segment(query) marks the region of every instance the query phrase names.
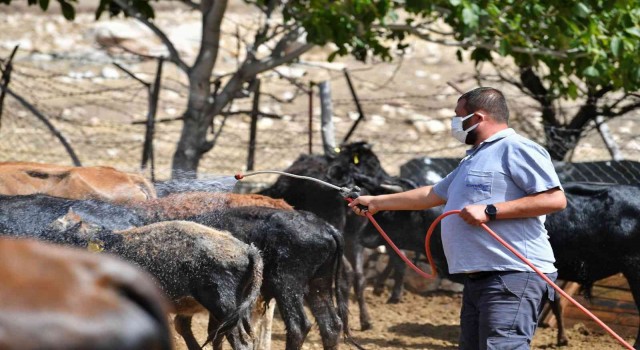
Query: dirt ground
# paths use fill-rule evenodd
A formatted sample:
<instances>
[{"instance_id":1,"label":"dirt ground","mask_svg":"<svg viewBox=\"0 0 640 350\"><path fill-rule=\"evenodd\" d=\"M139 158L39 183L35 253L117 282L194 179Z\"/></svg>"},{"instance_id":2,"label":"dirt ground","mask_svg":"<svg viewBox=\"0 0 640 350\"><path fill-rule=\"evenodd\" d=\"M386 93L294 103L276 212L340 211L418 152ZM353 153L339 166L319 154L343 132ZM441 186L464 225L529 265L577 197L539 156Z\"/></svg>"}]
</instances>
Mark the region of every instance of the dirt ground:
<instances>
[{"instance_id":1,"label":"dirt ground","mask_svg":"<svg viewBox=\"0 0 640 350\"><path fill-rule=\"evenodd\" d=\"M387 304L388 293L376 297L369 288L366 296L374 324L373 329L363 332L359 330L357 303L350 301L350 322L353 335L357 342L369 350L412 349L425 349L438 350L457 349L457 340L459 335L458 314L461 304L461 293L440 291L421 295L406 292L401 304ZM555 346L556 328L539 328L532 344L532 349L595 350L623 348L610 335L591 332L578 323L567 331L570 345L566 347ZM274 350L285 349L285 330L281 320L276 318L273 325L272 346ZM322 344L317 327L313 327L303 346L303 350L322 349ZM194 331L198 339L205 339L207 320L203 314L194 318ZM186 346L179 335L174 336L177 350L186 350ZM340 345L342 349L357 349L348 343ZM634 339L625 339L632 344ZM225 343L225 349L231 349Z\"/></svg>"}]
</instances>

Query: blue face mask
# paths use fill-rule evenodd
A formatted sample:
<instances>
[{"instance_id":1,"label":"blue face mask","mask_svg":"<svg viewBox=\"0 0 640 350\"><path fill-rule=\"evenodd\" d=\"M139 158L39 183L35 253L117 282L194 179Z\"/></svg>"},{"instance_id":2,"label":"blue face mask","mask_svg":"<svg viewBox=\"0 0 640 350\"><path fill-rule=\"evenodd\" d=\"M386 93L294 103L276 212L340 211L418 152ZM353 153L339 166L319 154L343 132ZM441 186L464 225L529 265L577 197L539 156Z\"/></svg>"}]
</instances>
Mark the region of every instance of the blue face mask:
<instances>
[{"instance_id":1,"label":"blue face mask","mask_svg":"<svg viewBox=\"0 0 640 350\"><path fill-rule=\"evenodd\" d=\"M463 122L471 117L475 114L475 112L465 116L454 116L451 121L451 130L452 136L460 142L466 145L466 139L470 131L474 130L479 124L474 125L465 130L463 128Z\"/></svg>"}]
</instances>

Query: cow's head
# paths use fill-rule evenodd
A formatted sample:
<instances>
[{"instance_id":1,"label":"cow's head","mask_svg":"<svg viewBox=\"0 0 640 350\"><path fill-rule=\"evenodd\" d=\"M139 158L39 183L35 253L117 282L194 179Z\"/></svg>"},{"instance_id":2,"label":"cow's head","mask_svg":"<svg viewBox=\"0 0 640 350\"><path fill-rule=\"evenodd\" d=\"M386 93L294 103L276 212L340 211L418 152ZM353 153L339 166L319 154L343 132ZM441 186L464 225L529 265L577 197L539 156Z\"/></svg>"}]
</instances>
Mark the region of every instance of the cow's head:
<instances>
[{"instance_id":1,"label":"cow's head","mask_svg":"<svg viewBox=\"0 0 640 350\"><path fill-rule=\"evenodd\" d=\"M365 142L355 142L341 145L340 151L330 162L327 174L327 178L341 185L350 187L356 185L366 189L369 193L392 192L397 192L403 190L404 188L397 178L390 176L383 168L379 159L372 149L372 145Z\"/></svg>"},{"instance_id":2,"label":"cow's head","mask_svg":"<svg viewBox=\"0 0 640 350\"><path fill-rule=\"evenodd\" d=\"M103 230L101 226L84 221L82 217L76 213L75 213L71 207L66 214L56 219L49 225L49 229L53 231L72 244L86 246L89 251L100 252L104 250L104 242L98 237Z\"/></svg>"}]
</instances>

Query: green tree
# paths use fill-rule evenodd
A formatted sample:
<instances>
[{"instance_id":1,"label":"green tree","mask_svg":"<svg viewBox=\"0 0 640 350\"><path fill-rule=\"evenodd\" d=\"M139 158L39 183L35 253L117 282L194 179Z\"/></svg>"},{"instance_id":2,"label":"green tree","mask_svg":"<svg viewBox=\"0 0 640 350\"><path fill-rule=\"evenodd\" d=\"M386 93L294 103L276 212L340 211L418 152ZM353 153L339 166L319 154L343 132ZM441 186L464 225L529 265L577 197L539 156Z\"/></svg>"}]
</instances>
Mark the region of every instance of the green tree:
<instances>
[{"instance_id":1,"label":"green tree","mask_svg":"<svg viewBox=\"0 0 640 350\"><path fill-rule=\"evenodd\" d=\"M222 113L224 108L236 97L252 91L252 84L258 75L281 65L293 62L315 45L335 44L338 49L330 56L351 54L362 61L369 55L376 55L389 60L389 48L383 44L383 20L393 4L390 0L358 0L342 1L320 0L291 0L287 1L269 0L244 0L260 10L262 23L246 46L246 52L236 71L217 79L213 74L219 50L219 44L222 35L221 24L227 8L228 0L180 1L201 14L202 26L202 38L198 55L194 63L190 65L183 60L171 41L154 22L153 2L148 0L100 0L96 12L96 18L107 12L113 16L123 14L137 19L150 28L168 49L169 54L166 59L181 69L188 78L189 84L188 102L183 115L183 127L176 151L173 157L173 177L195 177L199 162L202 156L211 150L215 143L206 137L214 119ZM57 0L66 19L73 19L75 15L73 6L76 0ZM50 0L29 0L30 5L38 5L44 10L48 9ZM267 55L257 53L260 48L270 51ZM0 0L0 3L10 4L12 0Z\"/></svg>"},{"instance_id":2,"label":"green tree","mask_svg":"<svg viewBox=\"0 0 640 350\"><path fill-rule=\"evenodd\" d=\"M471 50L470 58L477 63L488 62L495 65L502 81L508 82L539 103L545 129L546 145L554 159L562 160L576 145L589 122L599 117L605 120L621 116L640 107L640 56L637 51L640 46L640 0L593 0L571 1L541 0L524 1L512 0L408 0L396 3L396 8L408 13L407 19L386 26L397 39L409 33L428 41L460 47L458 58L462 59L461 50ZM497 61L500 56L512 59L517 69L516 74L509 76ZM566 109L567 101L580 104L577 110ZM451 30L438 29L438 19L447 24Z\"/></svg>"}]
</instances>

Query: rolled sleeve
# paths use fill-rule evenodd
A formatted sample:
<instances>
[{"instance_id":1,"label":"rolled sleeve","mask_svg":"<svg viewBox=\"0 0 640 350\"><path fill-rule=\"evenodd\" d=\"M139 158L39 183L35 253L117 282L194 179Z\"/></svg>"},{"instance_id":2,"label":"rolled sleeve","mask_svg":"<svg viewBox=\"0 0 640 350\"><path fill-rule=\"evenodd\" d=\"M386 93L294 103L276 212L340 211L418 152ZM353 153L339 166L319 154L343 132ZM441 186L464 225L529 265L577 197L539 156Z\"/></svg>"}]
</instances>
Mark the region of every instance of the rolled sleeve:
<instances>
[{"instance_id":1,"label":"rolled sleeve","mask_svg":"<svg viewBox=\"0 0 640 350\"><path fill-rule=\"evenodd\" d=\"M560 181L547 151L537 144L526 144L521 147L510 149L508 160L508 167L511 177L515 184L528 194L532 194L546 191L554 188L561 187Z\"/></svg>"}]
</instances>

